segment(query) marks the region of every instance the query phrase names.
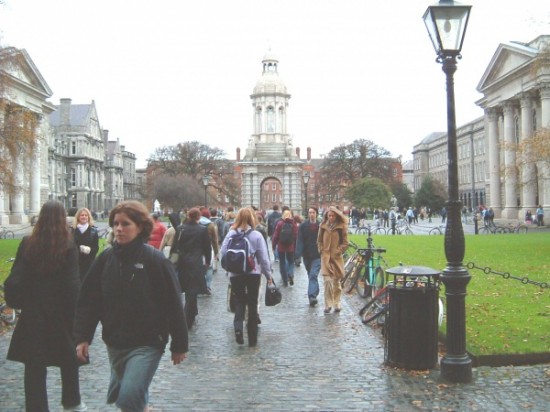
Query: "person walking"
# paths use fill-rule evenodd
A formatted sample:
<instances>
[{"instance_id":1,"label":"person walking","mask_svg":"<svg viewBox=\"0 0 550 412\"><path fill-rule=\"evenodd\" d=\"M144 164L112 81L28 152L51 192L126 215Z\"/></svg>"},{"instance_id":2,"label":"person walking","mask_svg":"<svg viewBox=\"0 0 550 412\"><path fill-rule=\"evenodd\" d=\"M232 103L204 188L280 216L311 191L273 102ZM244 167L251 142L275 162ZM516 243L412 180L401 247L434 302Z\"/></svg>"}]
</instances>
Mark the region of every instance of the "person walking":
<instances>
[{"instance_id":1,"label":"person walking","mask_svg":"<svg viewBox=\"0 0 550 412\"><path fill-rule=\"evenodd\" d=\"M159 220L159 216L156 212L152 216L154 224L153 229L150 235L148 240L148 244L160 250L160 246L165 233L167 230L166 226Z\"/></svg>"},{"instance_id":2,"label":"person walking","mask_svg":"<svg viewBox=\"0 0 550 412\"><path fill-rule=\"evenodd\" d=\"M210 265L212 257L212 247L207 227L198 223L201 217L200 208L194 207L188 211L186 222L179 226L176 234L179 257L176 266L182 290L185 294L185 304L184 308L187 322L188 329L191 329L198 314L197 297L200 294L206 293L206 271Z\"/></svg>"},{"instance_id":3,"label":"person walking","mask_svg":"<svg viewBox=\"0 0 550 412\"><path fill-rule=\"evenodd\" d=\"M272 247L274 251L277 250L279 257L279 266L280 272L284 286L293 285L294 283L294 266L295 268L294 255L298 230L298 226L294 220L290 210L285 210L282 215L282 217L277 223L273 233L272 242Z\"/></svg>"},{"instance_id":4,"label":"person walking","mask_svg":"<svg viewBox=\"0 0 550 412\"><path fill-rule=\"evenodd\" d=\"M537 226L544 226L544 210L541 205L538 205L536 212Z\"/></svg>"},{"instance_id":5,"label":"person walking","mask_svg":"<svg viewBox=\"0 0 550 412\"><path fill-rule=\"evenodd\" d=\"M170 227L166 231L159 246L159 250L161 250L168 259L171 254L171 249L174 243L175 239L176 230L180 224L180 218L179 213L175 212L169 214Z\"/></svg>"},{"instance_id":6,"label":"person walking","mask_svg":"<svg viewBox=\"0 0 550 412\"><path fill-rule=\"evenodd\" d=\"M267 223L268 235L271 239L273 236L276 224L281 218L282 216L280 212L279 211L279 207L276 203L272 207L272 211L269 215L267 219ZM279 260L278 252L276 248L273 248L274 260L276 262L280 261Z\"/></svg>"},{"instance_id":7,"label":"person walking","mask_svg":"<svg viewBox=\"0 0 550 412\"><path fill-rule=\"evenodd\" d=\"M170 337L171 360L175 366L185 360L188 352L188 335L181 297L181 291L173 265L161 252L145 243L153 229L153 222L146 207L138 201L125 201L116 205L110 212L109 223L114 232L115 240L112 247L102 252L94 262L82 285L77 305L74 330L77 357L82 362L88 362L90 348L98 323L102 323L102 336L107 348L111 372L106 403L114 404L124 412L148 411L149 388Z\"/></svg>"},{"instance_id":8,"label":"person walking","mask_svg":"<svg viewBox=\"0 0 550 412\"><path fill-rule=\"evenodd\" d=\"M325 307L324 311L327 315L333 308L335 312L340 312L341 308L341 297L342 291L340 281L344 275L344 265L343 254L348 248L347 225L347 219L340 210L335 207L331 206L325 214L321 223L317 240L317 244L321 259L321 272L323 276L324 284L324 297Z\"/></svg>"},{"instance_id":9,"label":"person walking","mask_svg":"<svg viewBox=\"0 0 550 412\"><path fill-rule=\"evenodd\" d=\"M228 234L223 241L221 249L221 255L224 256L227 252L231 237L239 233L244 233L248 240L249 246L249 255L254 257L254 267L250 273L240 274L229 272L229 277L231 284L231 289L235 299L234 329L236 342L239 344L244 344L244 322L246 309L248 309L247 333L249 346L253 347L257 345L258 328L258 322L250 321L254 319L258 319L258 299L262 273L270 285L273 282L272 277L271 265L268 253L267 245L263 237L258 231L253 229L257 226L254 211L250 208L241 208L238 212L235 221Z\"/></svg>"},{"instance_id":10,"label":"person walking","mask_svg":"<svg viewBox=\"0 0 550 412\"><path fill-rule=\"evenodd\" d=\"M5 294L7 302L15 308L21 309L21 313L13 334L6 359L24 363L25 410L31 412L49 411L46 385L48 365L60 367L62 388L61 401L65 411L86 411L87 407L81 400L79 381L79 367L72 336L76 302L80 286L79 267L79 252L67 227L66 213L62 204L57 201L48 201L41 208L38 219L30 236L24 237L19 246L10 276L5 284ZM21 295L22 302L14 302L10 299L14 294ZM20 280L16 283L11 281L16 279Z\"/></svg>"},{"instance_id":11,"label":"person walking","mask_svg":"<svg viewBox=\"0 0 550 412\"><path fill-rule=\"evenodd\" d=\"M73 237L79 251L79 269L81 280L84 278L96 256L99 250L99 237L97 229L94 225L94 220L90 211L86 208L81 208L76 212L73 224Z\"/></svg>"},{"instance_id":12,"label":"person walking","mask_svg":"<svg viewBox=\"0 0 550 412\"><path fill-rule=\"evenodd\" d=\"M321 267L321 259L317 245L317 240L319 231L318 210L316 207L309 207L308 212L308 219L299 226L296 250L296 257L303 259L304 265L308 274L308 298L310 306L314 307L318 303L317 298L320 292L318 278Z\"/></svg>"},{"instance_id":13,"label":"person walking","mask_svg":"<svg viewBox=\"0 0 550 412\"><path fill-rule=\"evenodd\" d=\"M212 257L210 263L207 267L205 276L206 284L206 288L205 292L209 297L212 293L212 283L214 268L214 262L218 261L219 247L217 228L217 225L209 218L211 217L209 209L205 207L200 209L201 215L199 223L207 228L209 237L211 243L212 249Z\"/></svg>"}]
</instances>

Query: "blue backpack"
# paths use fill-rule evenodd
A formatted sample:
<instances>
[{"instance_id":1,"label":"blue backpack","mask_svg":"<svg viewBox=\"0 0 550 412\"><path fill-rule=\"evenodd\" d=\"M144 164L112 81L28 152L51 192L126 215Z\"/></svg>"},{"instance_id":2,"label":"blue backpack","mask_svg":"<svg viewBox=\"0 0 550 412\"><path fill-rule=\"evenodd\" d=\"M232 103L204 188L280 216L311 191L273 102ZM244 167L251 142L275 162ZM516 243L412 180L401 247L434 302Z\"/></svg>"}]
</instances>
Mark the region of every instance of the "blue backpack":
<instances>
[{"instance_id":1,"label":"blue backpack","mask_svg":"<svg viewBox=\"0 0 550 412\"><path fill-rule=\"evenodd\" d=\"M222 268L229 272L237 274L250 274L255 268L254 256L250 252L250 244L247 236L251 231L251 229L245 232L241 232L237 231L236 233L232 234L229 240L227 249L221 260Z\"/></svg>"}]
</instances>

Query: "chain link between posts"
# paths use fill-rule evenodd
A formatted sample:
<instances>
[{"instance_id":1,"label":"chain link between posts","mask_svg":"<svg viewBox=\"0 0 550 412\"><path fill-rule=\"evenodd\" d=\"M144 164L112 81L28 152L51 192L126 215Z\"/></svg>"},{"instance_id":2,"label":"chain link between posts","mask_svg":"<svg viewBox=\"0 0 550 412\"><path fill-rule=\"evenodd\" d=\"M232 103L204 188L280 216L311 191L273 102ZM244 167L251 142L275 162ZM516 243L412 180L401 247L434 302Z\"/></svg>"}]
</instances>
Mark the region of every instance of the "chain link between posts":
<instances>
[{"instance_id":1,"label":"chain link between posts","mask_svg":"<svg viewBox=\"0 0 550 412\"><path fill-rule=\"evenodd\" d=\"M489 267L482 267L476 266L474 262L470 262L466 265L468 269L476 269L480 270L485 274L493 274L498 275L506 279L511 279L519 281L524 284L529 284L538 286L543 289L549 288L548 282L539 282L531 280L526 276L522 277L513 276L508 272L501 272L493 270Z\"/></svg>"}]
</instances>

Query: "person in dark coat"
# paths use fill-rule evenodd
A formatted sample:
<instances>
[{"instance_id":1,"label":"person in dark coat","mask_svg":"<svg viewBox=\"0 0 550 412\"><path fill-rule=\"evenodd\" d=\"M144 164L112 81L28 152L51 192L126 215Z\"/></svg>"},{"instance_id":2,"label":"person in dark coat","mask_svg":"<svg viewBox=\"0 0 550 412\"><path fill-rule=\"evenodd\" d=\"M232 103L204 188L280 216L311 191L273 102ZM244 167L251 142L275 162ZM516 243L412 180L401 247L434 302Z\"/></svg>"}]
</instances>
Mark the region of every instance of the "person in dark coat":
<instances>
[{"instance_id":1,"label":"person in dark coat","mask_svg":"<svg viewBox=\"0 0 550 412\"><path fill-rule=\"evenodd\" d=\"M78 300L75 317L74 334L78 359L83 362L87 361L90 348L98 323L102 324L102 337L107 346L111 372L107 398L107 404L114 404L123 411L148 411L149 387L171 336L172 362L176 365L185 360L188 349L188 336L181 298L181 292L173 264L157 249L145 243L153 228L153 222L146 207L138 201L125 201L116 205L110 212L109 224L113 229L115 239L112 247L107 249L97 257L84 280Z\"/></svg>"},{"instance_id":2,"label":"person in dark coat","mask_svg":"<svg viewBox=\"0 0 550 412\"><path fill-rule=\"evenodd\" d=\"M61 369L62 391L62 404L65 410L83 411L87 409L80 396L78 363L72 336L76 302L80 286L78 263L78 252L66 222L66 211L59 201L48 201L42 207L36 224L31 235L24 238L19 246L10 277L20 277L24 286L20 317L13 333L6 359L25 363L24 382L26 411L38 412L49 411L46 387L47 366L57 366ZM7 280L5 287L6 298L12 293L12 287Z\"/></svg>"},{"instance_id":3,"label":"person in dark coat","mask_svg":"<svg viewBox=\"0 0 550 412\"><path fill-rule=\"evenodd\" d=\"M74 240L79 250L79 268L81 279L83 279L95 258L99 249L99 237L97 229L94 225L94 220L90 212L87 208L81 208L76 212L73 224L73 234Z\"/></svg>"},{"instance_id":4,"label":"person in dark coat","mask_svg":"<svg viewBox=\"0 0 550 412\"><path fill-rule=\"evenodd\" d=\"M187 328L191 328L198 313L197 299L197 295L206 292L206 270L209 266L212 258L212 253L211 240L206 226L200 224L201 213L199 208L193 208L188 211L186 222L179 227L176 234L176 239L179 239L177 246L180 253L179 258L176 264L182 290L185 294L185 312L187 323Z\"/></svg>"},{"instance_id":5,"label":"person in dark coat","mask_svg":"<svg viewBox=\"0 0 550 412\"><path fill-rule=\"evenodd\" d=\"M309 207L308 214L308 219L299 226L296 248L296 258L302 257L304 262L305 267L308 274L308 297L310 306L315 306L318 302L317 298L319 294L320 290L318 278L321 266L321 257L317 245L318 231L319 233L318 209L315 207Z\"/></svg>"},{"instance_id":6,"label":"person in dark coat","mask_svg":"<svg viewBox=\"0 0 550 412\"><path fill-rule=\"evenodd\" d=\"M281 220L278 221L275 227L272 238L272 247L274 251L277 250L279 257L279 267L284 286L293 285L294 283L294 265L295 267L294 256L297 236L298 234L298 226L294 220L290 210L284 210ZM282 229L285 224L289 224L292 226L293 240L290 244L283 244L280 240Z\"/></svg>"}]
</instances>

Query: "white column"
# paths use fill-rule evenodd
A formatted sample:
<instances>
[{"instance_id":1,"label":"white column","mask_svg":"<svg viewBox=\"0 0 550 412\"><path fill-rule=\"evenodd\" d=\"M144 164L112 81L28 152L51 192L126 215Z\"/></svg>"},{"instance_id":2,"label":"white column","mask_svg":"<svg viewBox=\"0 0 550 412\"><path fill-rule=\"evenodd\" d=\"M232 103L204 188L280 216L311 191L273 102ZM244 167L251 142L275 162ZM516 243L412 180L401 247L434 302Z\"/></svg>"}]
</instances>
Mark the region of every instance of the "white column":
<instances>
[{"instance_id":1,"label":"white column","mask_svg":"<svg viewBox=\"0 0 550 412\"><path fill-rule=\"evenodd\" d=\"M29 222L25 214L24 209L24 179L23 160L18 157L14 159L14 185L15 187L14 194L10 196L12 209L10 217L10 223L15 224L20 224Z\"/></svg>"},{"instance_id":2,"label":"white column","mask_svg":"<svg viewBox=\"0 0 550 412\"><path fill-rule=\"evenodd\" d=\"M8 224L9 224L9 217L7 213L6 212L7 208L6 207L6 203L7 201L5 193L1 186L0 187L0 225L4 226Z\"/></svg>"},{"instance_id":3,"label":"white column","mask_svg":"<svg viewBox=\"0 0 550 412\"><path fill-rule=\"evenodd\" d=\"M542 172L539 172L539 202L547 211L550 207L550 169L546 163L541 166ZM550 85L546 85L540 89L541 107L541 127L550 127Z\"/></svg>"},{"instance_id":4,"label":"white column","mask_svg":"<svg viewBox=\"0 0 550 412\"><path fill-rule=\"evenodd\" d=\"M30 165L30 191L29 212L29 216L37 216L40 210L41 204L40 194L41 192L41 146L40 139L37 139L35 144L34 153L32 153L32 161Z\"/></svg>"},{"instance_id":5,"label":"white column","mask_svg":"<svg viewBox=\"0 0 550 412\"><path fill-rule=\"evenodd\" d=\"M514 105L510 102L506 102L503 109L504 117L504 149L504 179L505 203L502 217L509 219L514 219L518 218L517 199L516 187L517 183L515 136L514 109Z\"/></svg>"},{"instance_id":6,"label":"white column","mask_svg":"<svg viewBox=\"0 0 550 412\"><path fill-rule=\"evenodd\" d=\"M500 175L500 160L499 149L498 126L497 122L498 118L497 111L496 109L486 109L485 114L487 119L488 127L487 135L488 143L489 163L488 161L489 173L489 193L490 197L488 206L492 207L496 216L500 216L501 210L501 198Z\"/></svg>"},{"instance_id":7,"label":"white column","mask_svg":"<svg viewBox=\"0 0 550 412\"><path fill-rule=\"evenodd\" d=\"M530 158L531 156L527 147L522 154L525 161L522 164L521 176L522 194L522 207L519 218L522 218L527 210L533 211L536 207L536 188L537 180L535 174L535 166ZM521 137L522 141L528 139L532 136L533 127L532 106L532 100L530 96L526 95L521 100Z\"/></svg>"}]
</instances>

